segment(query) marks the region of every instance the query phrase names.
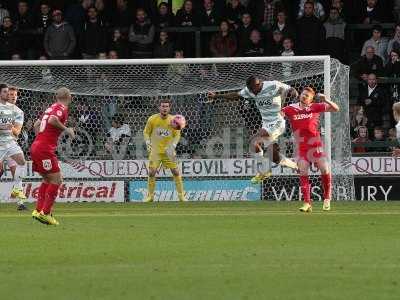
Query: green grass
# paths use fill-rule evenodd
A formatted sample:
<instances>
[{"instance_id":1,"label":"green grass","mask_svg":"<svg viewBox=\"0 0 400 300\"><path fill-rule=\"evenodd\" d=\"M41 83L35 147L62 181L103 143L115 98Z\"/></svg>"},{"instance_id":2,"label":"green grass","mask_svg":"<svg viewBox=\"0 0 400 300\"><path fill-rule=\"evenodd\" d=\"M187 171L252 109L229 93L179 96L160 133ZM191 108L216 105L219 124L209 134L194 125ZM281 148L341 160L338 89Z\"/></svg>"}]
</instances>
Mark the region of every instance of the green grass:
<instances>
[{"instance_id":1,"label":"green grass","mask_svg":"<svg viewBox=\"0 0 400 300\"><path fill-rule=\"evenodd\" d=\"M193 299L350 299L400 299L400 203L368 203L362 202L334 203L332 212L322 213L320 209L321 203L316 203L313 214L301 214L297 212L298 203L261 203L80 204L56 204L56 214L62 225L56 227L46 226L32 220L29 213L18 213L13 205L0 205L0 299Z\"/></svg>"}]
</instances>

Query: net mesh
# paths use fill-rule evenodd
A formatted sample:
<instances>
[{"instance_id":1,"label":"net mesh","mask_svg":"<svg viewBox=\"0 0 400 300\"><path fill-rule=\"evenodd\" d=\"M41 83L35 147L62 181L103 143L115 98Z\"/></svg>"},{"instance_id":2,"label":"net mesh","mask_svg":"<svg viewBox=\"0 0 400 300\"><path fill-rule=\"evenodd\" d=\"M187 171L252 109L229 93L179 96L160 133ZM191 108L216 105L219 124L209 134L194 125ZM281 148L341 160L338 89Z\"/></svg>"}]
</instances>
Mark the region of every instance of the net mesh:
<instances>
[{"instance_id":1,"label":"net mesh","mask_svg":"<svg viewBox=\"0 0 400 300\"><path fill-rule=\"evenodd\" d=\"M249 146L250 137L261 127L261 117L253 102L241 100L231 102L221 101L207 102L207 91L228 92L240 90L250 75L255 75L267 80L280 80L300 90L303 86L312 86L319 92L324 92L324 61L304 62L300 61L229 63L188 63L170 64L104 65L94 60L93 65L49 66L1 66L0 81L20 87L19 107L25 112L24 133L20 141L29 159L29 147L34 137L31 125L52 102L54 90L62 86L68 87L74 94L74 102L70 112L69 125L77 129L77 138L72 141L65 137L61 139L58 151L61 159L69 164L62 170L66 179L89 179L107 177L136 177L144 179L146 153L142 134L147 118L156 112L159 96L169 96L173 104L172 112L185 115L188 125L182 133L182 139L176 151L181 162L181 169L186 180L194 177L209 178L248 178L256 173L256 167L250 155ZM331 98L341 106L341 113L331 114L331 128L323 128L325 118L321 118L322 132L330 130L333 173L333 190L335 199L353 199L354 192L352 175L349 166L351 159L348 110L348 68L335 60L331 60ZM263 198L270 200L296 200L300 199L298 176L290 170L274 166L272 177L263 184ZM288 125L285 133L278 141L282 152L289 157L293 157L294 149L291 131ZM124 126L123 136L110 136L110 130L115 120ZM314 188L314 200L320 199L320 188L319 177L314 174L311 181ZM218 161L223 160L225 165L219 165Z\"/></svg>"}]
</instances>

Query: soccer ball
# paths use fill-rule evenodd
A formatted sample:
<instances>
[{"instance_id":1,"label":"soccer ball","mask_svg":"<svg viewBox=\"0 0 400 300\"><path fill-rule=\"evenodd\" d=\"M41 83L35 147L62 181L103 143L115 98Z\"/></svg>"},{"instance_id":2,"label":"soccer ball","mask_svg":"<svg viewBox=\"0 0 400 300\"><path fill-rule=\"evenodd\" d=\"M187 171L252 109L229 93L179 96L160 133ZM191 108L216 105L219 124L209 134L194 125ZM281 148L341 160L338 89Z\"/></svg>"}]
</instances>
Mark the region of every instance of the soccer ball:
<instances>
[{"instance_id":1,"label":"soccer ball","mask_svg":"<svg viewBox=\"0 0 400 300\"><path fill-rule=\"evenodd\" d=\"M180 130L186 127L186 120L184 116L177 114L179 115L175 115L171 121L171 126L176 130Z\"/></svg>"}]
</instances>

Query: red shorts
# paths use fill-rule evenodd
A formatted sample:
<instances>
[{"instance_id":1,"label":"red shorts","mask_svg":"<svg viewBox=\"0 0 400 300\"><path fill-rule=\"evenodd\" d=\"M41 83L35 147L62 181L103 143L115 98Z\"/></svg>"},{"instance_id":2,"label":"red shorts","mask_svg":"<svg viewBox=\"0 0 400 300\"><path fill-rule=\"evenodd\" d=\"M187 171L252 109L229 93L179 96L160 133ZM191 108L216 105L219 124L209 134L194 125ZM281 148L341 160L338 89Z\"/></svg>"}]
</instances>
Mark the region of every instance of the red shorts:
<instances>
[{"instance_id":1,"label":"red shorts","mask_svg":"<svg viewBox=\"0 0 400 300\"><path fill-rule=\"evenodd\" d=\"M47 147L46 148L41 145L37 143L33 143L31 147L30 152L32 160L32 168L34 172L41 174L45 174L56 173L60 172L59 162L57 156L56 157L55 152Z\"/></svg>"},{"instance_id":2,"label":"red shorts","mask_svg":"<svg viewBox=\"0 0 400 300\"><path fill-rule=\"evenodd\" d=\"M322 147L306 147L304 148L300 148L298 152L297 158L298 162L300 160L304 160L308 162L313 163L317 161L317 160L326 156L325 152L324 152Z\"/></svg>"}]
</instances>

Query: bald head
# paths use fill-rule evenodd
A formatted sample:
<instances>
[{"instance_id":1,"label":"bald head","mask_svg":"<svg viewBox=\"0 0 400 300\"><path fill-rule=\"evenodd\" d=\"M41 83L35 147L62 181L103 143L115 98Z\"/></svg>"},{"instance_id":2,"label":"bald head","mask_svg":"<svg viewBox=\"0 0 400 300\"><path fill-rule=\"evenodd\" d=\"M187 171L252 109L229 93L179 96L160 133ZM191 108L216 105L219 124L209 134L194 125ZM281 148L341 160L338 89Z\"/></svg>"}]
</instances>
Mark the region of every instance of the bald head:
<instances>
[{"instance_id":1,"label":"bald head","mask_svg":"<svg viewBox=\"0 0 400 300\"><path fill-rule=\"evenodd\" d=\"M64 87L62 87L56 91L56 99L57 101L62 103L66 105L69 105L72 99L71 93L69 89Z\"/></svg>"}]
</instances>

